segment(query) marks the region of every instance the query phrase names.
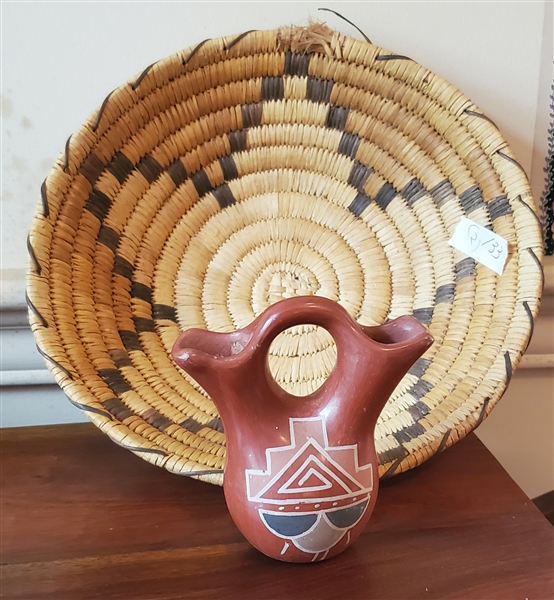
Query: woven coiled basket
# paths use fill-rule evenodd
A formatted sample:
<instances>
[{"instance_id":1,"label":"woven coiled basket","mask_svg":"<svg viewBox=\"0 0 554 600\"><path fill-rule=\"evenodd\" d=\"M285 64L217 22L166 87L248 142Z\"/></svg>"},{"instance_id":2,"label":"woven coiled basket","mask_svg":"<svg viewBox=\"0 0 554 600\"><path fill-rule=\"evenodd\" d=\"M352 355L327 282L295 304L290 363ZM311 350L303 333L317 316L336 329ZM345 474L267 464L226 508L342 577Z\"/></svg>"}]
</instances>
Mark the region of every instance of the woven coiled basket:
<instances>
[{"instance_id":1,"label":"woven coiled basket","mask_svg":"<svg viewBox=\"0 0 554 600\"><path fill-rule=\"evenodd\" d=\"M247 32L239 36L209 40L148 67L140 76L116 89L72 137L45 182L29 238L28 301L32 328L40 351L65 394L112 440L167 470L221 484L226 438L214 406L204 391L172 362L169 352L180 330L194 326L223 332L243 327L275 300L296 295L317 294L339 301L362 325L378 324L403 314L413 314L431 330L436 342L400 383L382 414L375 432L381 477L411 469L464 436L482 421L502 395L530 339L542 285L542 240L527 178L494 124L456 88L410 59L315 24L305 28ZM290 392L303 396L320 386L334 365L336 347L326 331L308 325L283 332L274 342L269 363L276 379ZM493 230L509 242L509 257L501 277L447 244L462 215Z\"/></svg>"}]
</instances>

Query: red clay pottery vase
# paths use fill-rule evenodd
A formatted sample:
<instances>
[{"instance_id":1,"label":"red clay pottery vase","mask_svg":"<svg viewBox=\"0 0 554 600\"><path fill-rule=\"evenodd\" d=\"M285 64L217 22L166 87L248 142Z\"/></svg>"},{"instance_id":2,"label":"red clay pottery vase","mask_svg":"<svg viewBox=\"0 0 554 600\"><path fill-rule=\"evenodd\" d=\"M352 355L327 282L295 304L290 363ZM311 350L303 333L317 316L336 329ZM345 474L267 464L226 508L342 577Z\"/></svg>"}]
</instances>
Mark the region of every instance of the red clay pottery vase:
<instances>
[{"instance_id":1,"label":"red clay pottery vase","mask_svg":"<svg viewBox=\"0 0 554 600\"><path fill-rule=\"evenodd\" d=\"M173 359L201 384L214 401L221 417L226 435L226 462L224 474L224 492L231 516L245 537L264 554L280 560L294 562L311 562L327 559L339 553L352 543L365 527L375 504L378 486L378 466L374 443L374 429L379 415L391 393L411 366L433 342L432 336L414 317L404 316L377 327L361 326L336 302L320 297L306 296L282 300L268 308L246 328L230 333L218 333L192 328L182 333L173 347ZM268 353L272 342L278 334L291 327L303 324L319 325L330 333L336 343L337 355L335 367L321 387L309 395L302 397L291 395L277 384L268 368Z\"/></svg>"}]
</instances>

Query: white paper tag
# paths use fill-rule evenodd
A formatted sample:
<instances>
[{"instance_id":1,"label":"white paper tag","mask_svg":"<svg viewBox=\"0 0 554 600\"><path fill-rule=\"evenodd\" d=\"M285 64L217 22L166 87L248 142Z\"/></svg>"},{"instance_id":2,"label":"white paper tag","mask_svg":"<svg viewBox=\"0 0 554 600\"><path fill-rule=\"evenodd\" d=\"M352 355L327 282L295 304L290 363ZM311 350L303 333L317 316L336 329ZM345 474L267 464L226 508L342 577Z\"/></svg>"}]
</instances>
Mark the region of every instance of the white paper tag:
<instances>
[{"instance_id":1,"label":"white paper tag","mask_svg":"<svg viewBox=\"0 0 554 600\"><path fill-rule=\"evenodd\" d=\"M452 237L449 241L450 245L459 250L501 275L503 271L508 254L508 243L504 238L484 227L465 217L462 217L456 228Z\"/></svg>"}]
</instances>

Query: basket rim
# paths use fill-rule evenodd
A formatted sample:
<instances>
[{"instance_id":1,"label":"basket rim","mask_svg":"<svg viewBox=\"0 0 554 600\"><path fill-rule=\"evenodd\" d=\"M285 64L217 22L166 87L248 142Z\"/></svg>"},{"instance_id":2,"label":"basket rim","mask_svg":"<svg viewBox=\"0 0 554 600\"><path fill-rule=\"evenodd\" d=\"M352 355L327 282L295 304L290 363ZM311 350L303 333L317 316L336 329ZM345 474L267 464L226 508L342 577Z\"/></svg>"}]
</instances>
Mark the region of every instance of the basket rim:
<instances>
[{"instance_id":1,"label":"basket rim","mask_svg":"<svg viewBox=\"0 0 554 600\"><path fill-rule=\"evenodd\" d=\"M446 409L443 420L433 425L434 430L443 434L423 443L416 442L425 432L398 444L380 471L382 477L389 476L415 466L449 446L479 425L499 399L505 389L527 346L538 310L544 279L541 263L543 258L542 235L526 175L493 122L454 86L405 56L384 50L368 42L357 40L332 30L323 29L323 40L307 42L299 36L310 28L282 28L277 30L256 31L204 41L148 66L143 72L111 92L100 106L69 139L64 150L41 188L41 198L29 233L28 244L30 258L27 273L27 299L30 322L40 352L46 360L49 369L72 403L79 408L116 443L131 450L147 460L178 474L197 476L212 483L221 483L221 469L192 460L173 459L171 452L153 440L142 437L118 420L106 406L112 398L105 397L101 400L94 396L85 378L73 372L77 358L68 359L68 350L60 336L60 331L65 325L64 319L59 320L61 315L67 315L67 324L71 327L82 307L64 304L65 298L62 286L74 284L56 278L61 275L75 278L75 268L92 271L91 261L97 251L86 246L92 242L85 240L91 221L88 214L100 219L102 233L95 233L94 244L109 248L120 233L106 225L103 220L127 182L129 176L133 176L141 187L141 193L156 196L161 174L182 186L205 189L206 207L216 199L220 209L232 212L241 202L232 202L239 193L234 169L246 169L246 160L254 155L263 157L259 161L271 159L271 146L264 149L262 137L245 142L243 131L266 128L274 137L280 135L285 139L293 134L284 129L302 129L302 135L326 137L329 148L319 148L314 159L305 148L297 157L292 151L286 150L296 161L305 158L307 167L302 173L304 178L315 177L317 163L334 165L333 178L339 179L340 168L351 169L349 177L353 177L353 164L360 171L362 150L383 161L392 156L396 159L395 163L403 167L408 163L401 163L395 153L402 156L402 149L394 148L405 139L417 150L423 142L415 134L411 140L397 127L380 125L379 119L372 117L372 130L368 133L364 130L363 109L374 101L383 112L396 110L403 125L413 113L415 122L426 122L430 131L436 131L440 142L444 145L444 155L429 147L427 154L423 151L413 153L412 161L427 159L439 174L448 160L454 161L456 168L452 168L453 177L448 181L458 204L451 203L452 192L441 182L435 187L432 198L442 211L437 213L450 222L463 208L464 214L477 215L486 210L488 218L505 229L507 235L511 236L512 258L518 262L507 268L505 277L514 283L506 295L513 298L512 306L505 300L506 309L499 299L499 309L489 308L488 319L494 318L496 331L500 332L502 319L515 319L510 332L505 332L496 357L487 368L487 375L494 371L494 384L478 394L479 384L468 392L467 397L475 396L472 408L457 406ZM233 70L240 74L261 69L262 62L265 70L262 76L252 75L244 93L245 100L237 110L232 105L204 114L201 107L195 120L185 121L176 132L170 128L162 140L157 139L164 121L178 103L172 105L170 95L175 93L177 82L183 79L201 87L202 77L211 77L219 83L194 94L195 103L205 102L208 96L221 103L217 89L235 94ZM404 205L411 210L424 195L431 197L429 190L438 177L432 169L429 176L421 166L420 188L412 180L400 192L386 178L381 163L379 175L390 187L381 186L373 196L368 191L372 175L367 175L368 167L361 176L366 178L362 186L345 191L340 187L341 193L355 198L350 205L350 213L359 219L368 208L370 202L377 203L384 214L389 215L396 197L408 198ZM465 294L471 296L471 288L463 289L468 280L479 282L478 290L481 295L492 280L490 274L482 274L483 269L474 263L460 260L455 265L458 271L454 273L454 263L450 258L452 278L432 291L439 295L439 305L447 301L443 299L452 295L451 303ZM118 401L111 403L121 411L121 397L137 391L131 386L121 388L121 371L129 366L126 362L134 342L123 342L120 347L127 352L127 358L105 354L98 361L106 364L103 380ZM308 101L299 100L293 95L299 93L292 85L303 86L312 106L308 122L284 122L280 132L278 121L269 115L260 116L270 103L277 116L277 107L289 103L299 114ZM208 148L208 144L221 139L220 147L229 143L243 153L245 166L237 159L238 153L232 154L233 161L210 160L201 168L189 175L193 162L201 160L198 148ZM360 113L356 131L348 131L342 105L333 103L333 95L340 86L343 97L352 100L347 117L353 124ZM438 383L427 389L421 388L422 375L416 375L416 381L410 390L418 406L438 388ZM199 439L195 418L191 416L188 430L185 424L182 435L194 445L200 446L208 444L205 438ZM132 316L135 320L143 318L136 306L141 302L140 293L148 294L147 285L135 278L134 312ZM203 142L183 152L184 142L179 137L180 131L187 128ZM98 189L98 181L109 172L111 186L117 188L113 198ZM380 134L394 134L390 143L386 141L380 146L370 141L370 136L376 131ZM389 87L381 97L371 98L371 86L380 82ZM406 429L412 428L424 418L414 421L409 410L397 412L394 418L401 421L404 415L410 415ZM217 129L223 114L237 120L224 131ZM179 143L182 148L176 148L169 164L162 164L163 153ZM149 408L142 399L140 412L123 420L137 418L157 409ZM210 180L220 175L212 165L217 165L224 175L223 183L218 187ZM467 172L481 177L478 184L464 173L458 174L457 167L464 167ZM502 188L506 193L489 200L489 185L491 189ZM121 253L119 271L136 267L131 261L127 266ZM211 434L213 439L223 436L220 425L216 423ZM170 429L178 423L167 423L168 417L163 417L162 430ZM433 228L425 218L432 219L428 217L424 216L417 222L426 224L422 232ZM453 421L453 414L462 409L466 414L459 421ZM331 71L344 79L326 79L322 75ZM212 462L220 464L224 450L217 451ZM500 315L501 310L508 310L511 306L515 315ZM476 350L476 357L485 354L482 343ZM93 350L79 349L74 356L85 355ZM252 181L261 176L262 171L254 171L250 177ZM454 361L449 366L461 369L462 360ZM487 171L483 176L479 170L485 159ZM70 248L68 265L61 256ZM88 370L99 372L97 368L82 366L82 373ZM344 81L360 92L357 98ZM459 387L453 386L453 397L461 393ZM432 258L435 250L431 245L427 254ZM468 370L462 378L462 384L471 375ZM397 433L397 441L403 439L401 428ZM405 155L409 157L410 144L406 144ZM132 236L132 229L125 232L129 241ZM320 44L315 52L309 43ZM79 253L75 253L75 246L82 242ZM172 306L159 303L167 312ZM213 421L217 419L217 413L209 413ZM420 317L425 320L429 316L420 311ZM454 147L454 143L461 136L459 147ZM123 126L130 135L124 139ZM401 175L395 175L401 182L402 169L397 169ZM155 334L159 327L155 322L155 330L148 332ZM181 388L179 384L173 384L174 391ZM346 74L344 63L349 66L350 72ZM374 79L371 84L366 81L371 75ZM425 101L431 102L429 109L424 106ZM413 172L414 167L410 166L405 172ZM73 302L79 296L73 291ZM266 57L256 63L257 56ZM156 429L156 425L149 422L149 427ZM440 270L434 266L435 277ZM190 159L187 163L183 162L183 156ZM281 173L286 171L285 167L279 167ZM414 308L423 312L426 307ZM422 288L426 283L416 282ZM198 79L192 79L192 71ZM300 49L307 43L309 48ZM333 85L324 83L332 80ZM225 176L230 176L228 184ZM239 64L242 59L246 65ZM141 232L135 234L140 238Z\"/></svg>"}]
</instances>

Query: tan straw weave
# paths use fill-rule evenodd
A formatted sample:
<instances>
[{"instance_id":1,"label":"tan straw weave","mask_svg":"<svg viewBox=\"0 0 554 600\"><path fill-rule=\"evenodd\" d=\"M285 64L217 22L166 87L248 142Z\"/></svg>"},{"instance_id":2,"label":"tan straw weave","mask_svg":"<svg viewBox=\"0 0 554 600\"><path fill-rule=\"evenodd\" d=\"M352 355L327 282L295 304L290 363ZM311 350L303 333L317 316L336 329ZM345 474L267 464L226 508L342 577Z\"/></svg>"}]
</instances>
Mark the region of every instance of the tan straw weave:
<instances>
[{"instance_id":1,"label":"tan straw weave","mask_svg":"<svg viewBox=\"0 0 554 600\"><path fill-rule=\"evenodd\" d=\"M410 59L340 34L319 23L310 27L248 32L239 36L209 40L150 66L137 78L115 89L70 140L42 187L42 197L29 237L28 297L31 323L39 349L66 395L112 440L167 470L221 484L226 439L215 407L204 391L172 362L169 352L180 330L194 326L223 332L241 328L272 303L294 295L315 294L337 300L363 325L379 324L403 314L412 314L428 327L437 341L401 382L383 412L375 433L382 477L410 469L463 437L482 421L502 395L528 343L542 290L542 240L527 178L492 121L453 86ZM328 333L310 325L283 332L273 344L270 362L274 377L289 391L303 396L320 386L334 365L335 347ZM448 245L448 240L463 215L508 239L509 257L502 277Z\"/></svg>"}]
</instances>

